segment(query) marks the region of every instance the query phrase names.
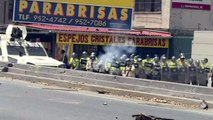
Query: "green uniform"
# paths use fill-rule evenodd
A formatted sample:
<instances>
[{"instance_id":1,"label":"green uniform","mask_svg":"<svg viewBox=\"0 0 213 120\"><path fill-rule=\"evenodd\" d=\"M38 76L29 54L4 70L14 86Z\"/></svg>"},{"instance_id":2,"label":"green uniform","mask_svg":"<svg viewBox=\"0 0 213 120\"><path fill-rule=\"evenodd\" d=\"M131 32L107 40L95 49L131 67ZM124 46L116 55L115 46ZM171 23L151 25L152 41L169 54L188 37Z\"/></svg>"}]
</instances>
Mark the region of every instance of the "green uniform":
<instances>
[{"instance_id":1,"label":"green uniform","mask_svg":"<svg viewBox=\"0 0 213 120\"><path fill-rule=\"evenodd\" d=\"M121 73L120 66L118 61L113 61L110 66L109 71L110 74L113 75L121 75Z\"/></svg>"},{"instance_id":2,"label":"green uniform","mask_svg":"<svg viewBox=\"0 0 213 120\"><path fill-rule=\"evenodd\" d=\"M153 80L160 80L161 78L161 71L160 62L155 62L154 60L153 65L152 73L153 77Z\"/></svg>"},{"instance_id":3,"label":"green uniform","mask_svg":"<svg viewBox=\"0 0 213 120\"><path fill-rule=\"evenodd\" d=\"M160 62L161 72L161 80L164 81L169 81L169 68L167 62L166 61L164 62Z\"/></svg>"},{"instance_id":4,"label":"green uniform","mask_svg":"<svg viewBox=\"0 0 213 120\"><path fill-rule=\"evenodd\" d=\"M170 72L169 77L170 75L169 80L173 82L177 82L178 80L178 65L176 61L170 61L169 64L169 66L168 66L170 70Z\"/></svg>"},{"instance_id":5,"label":"green uniform","mask_svg":"<svg viewBox=\"0 0 213 120\"><path fill-rule=\"evenodd\" d=\"M152 59L146 59L142 61L142 65L144 69L145 75L146 73L146 78L148 79L152 79L152 73L151 75L153 66L152 62Z\"/></svg>"},{"instance_id":6,"label":"green uniform","mask_svg":"<svg viewBox=\"0 0 213 120\"><path fill-rule=\"evenodd\" d=\"M71 65L71 69L78 69L79 65L79 60L80 59L76 58L71 57L69 63Z\"/></svg>"},{"instance_id":7,"label":"green uniform","mask_svg":"<svg viewBox=\"0 0 213 120\"><path fill-rule=\"evenodd\" d=\"M209 74L211 71L210 67L208 63L205 63L201 64L201 66L204 70L205 72L204 77L205 75L204 80L200 81L200 83L199 84L203 86L207 86L209 78Z\"/></svg>"},{"instance_id":8,"label":"green uniform","mask_svg":"<svg viewBox=\"0 0 213 120\"><path fill-rule=\"evenodd\" d=\"M187 75L186 71L187 73L187 64L184 59L184 61L179 60L178 63L178 71L179 69L178 74L179 74L178 77L178 82L181 83L188 83L188 79L186 75Z\"/></svg>"},{"instance_id":9,"label":"green uniform","mask_svg":"<svg viewBox=\"0 0 213 120\"><path fill-rule=\"evenodd\" d=\"M122 62L121 60L120 64L120 68L121 72L124 72L125 68L125 62Z\"/></svg>"}]
</instances>

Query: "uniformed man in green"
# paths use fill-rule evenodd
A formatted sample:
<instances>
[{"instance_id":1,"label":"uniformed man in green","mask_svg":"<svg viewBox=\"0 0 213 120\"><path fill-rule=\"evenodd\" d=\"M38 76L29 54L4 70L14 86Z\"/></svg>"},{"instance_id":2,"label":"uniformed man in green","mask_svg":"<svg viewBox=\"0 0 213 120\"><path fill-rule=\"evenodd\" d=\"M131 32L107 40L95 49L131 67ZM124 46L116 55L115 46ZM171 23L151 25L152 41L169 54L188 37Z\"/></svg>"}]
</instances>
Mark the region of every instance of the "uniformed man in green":
<instances>
[{"instance_id":1,"label":"uniformed man in green","mask_svg":"<svg viewBox=\"0 0 213 120\"><path fill-rule=\"evenodd\" d=\"M151 79L156 80L160 80L161 78L161 72L160 61L158 57L159 56L155 56L153 60L153 65L152 74L153 78Z\"/></svg>"},{"instance_id":2,"label":"uniformed man in green","mask_svg":"<svg viewBox=\"0 0 213 120\"><path fill-rule=\"evenodd\" d=\"M194 63L194 61L191 57L188 62L187 69L187 73L188 75L186 81L187 79L186 84L190 84L191 83L193 85L197 85L196 74L196 67Z\"/></svg>"},{"instance_id":3,"label":"uniformed man in green","mask_svg":"<svg viewBox=\"0 0 213 120\"><path fill-rule=\"evenodd\" d=\"M82 57L80 59L80 70L86 71L86 66L87 62L89 59L86 51L83 51L82 53Z\"/></svg>"},{"instance_id":4,"label":"uniformed man in green","mask_svg":"<svg viewBox=\"0 0 213 120\"><path fill-rule=\"evenodd\" d=\"M203 65L201 65L200 60L196 60L195 65L196 65L196 69L197 73L196 74L197 78L196 76L197 82L197 84L201 86L205 86L206 84L206 77L205 70Z\"/></svg>"},{"instance_id":5,"label":"uniformed man in green","mask_svg":"<svg viewBox=\"0 0 213 120\"><path fill-rule=\"evenodd\" d=\"M79 60L75 52L72 54L72 58L71 56L69 63L71 67L71 69L77 70L78 68L79 70Z\"/></svg>"},{"instance_id":6,"label":"uniformed man in green","mask_svg":"<svg viewBox=\"0 0 213 120\"><path fill-rule=\"evenodd\" d=\"M151 56L147 54L146 57L147 58L143 60L142 63L146 76L146 79L152 79L152 67L153 69L152 59L149 57Z\"/></svg>"},{"instance_id":7,"label":"uniformed man in green","mask_svg":"<svg viewBox=\"0 0 213 120\"><path fill-rule=\"evenodd\" d=\"M187 70L187 64L185 60L185 56L183 55L181 56L180 57L178 61L177 60L178 66L178 75L179 73L178 78L178 82L181 83L187 83L187 76L186 78L187 72L186 74Z\"/></svg>"},{"instance_id":8,"label":"uniformed man in green","mask_svg":"<svg viewBox=\"0 0 213 120\"><path fill-rule=\"evenodd\" d=\"M173 82L178 82L178 65L176 59L176 58L174 55L169 63L170 75L170 81Z\"/></svg>"},{"instance_id":9,"label":"uniformed man in green","mask_svg":"<svg viewBox=\"0 0 213 120\"><path fill-rule=\"evenodd\" d=\"M87 71L95 72L99 71L97 69L97 62L98 62L95 55L93 54L91 54L90 59L87 61L86 68Z\"/></svg>"},{"instance_id":10,"label":"uniformed man in green","mask_svg":"<svg viewBox=\"0 0 213 120\"><path fill-rule=\"evenodd\" d=\"M203 86L207 86L208 82L210 78L210 73L211 71L210 66L208 62L208 59L207 58L203 58L205 59L203 60L201 65L202 67L205 71L205 78L206 76L205 80L201 83L199 83ZM206 82L203 82L205 81L206 79Z\"/></svg>"},{"instance_id":11,"label":"uniformed man in green","mask_svg":"<svg viewBox=\"0 0 213 120\"><path fill-rule=\"evenodd\" d=\"M113 57L110 65L109 72L111 75L117 75L121 76L122 72L121 74L120 65L119 61L115 58L117 57Z\"/></svg>"},{"instance_id":12,"label":"uniformed man in green","mask_svg":"<svg viewBox=\"0 0 213 120\"><path fill-rule=\"evenodd\" d=\"M119 60L120 66L121 73L122 72L124 72L126 64L125 65L125 61L126 57L124 55L120 57L120 62Z\"/></svg>"},{"instance_id":13,"label":"uniformed man in green","mask_svg":"<svg viewBox=\"0 0 213 120\"><path fill-rule=\"evenodd\" d=\"M135 63L135 77L138 78L146 78L143 68L142 63L142 58L138 58L137 63L136 65Z\"/></svg>"},{"instance_id":14,"label":"uniformed man in green","mask_svg":"<svg viewBox=\"0 0 213 120\"><path fill-rule=\"evenodd\" d=\"M169 73L169 66L168 65L166 56L162 56L161 59L160 63L161 69L161 80L164 81L169 81L169 76L170 78Z\"/></svg>"}]
</instances>

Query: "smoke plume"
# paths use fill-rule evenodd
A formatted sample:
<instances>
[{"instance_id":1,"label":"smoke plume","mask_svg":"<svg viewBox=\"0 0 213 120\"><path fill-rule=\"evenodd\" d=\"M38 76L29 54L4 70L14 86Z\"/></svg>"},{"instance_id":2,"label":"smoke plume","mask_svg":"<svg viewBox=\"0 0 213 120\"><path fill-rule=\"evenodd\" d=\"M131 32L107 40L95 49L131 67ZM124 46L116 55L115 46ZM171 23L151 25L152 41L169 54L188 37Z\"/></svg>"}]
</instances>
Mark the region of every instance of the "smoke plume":
<instances>
[{"instance_id":1,"label":"smoke plume","mask_svg":"<svg viewBox=\"0 0 213 120\"><path fill-rule=\"evenodd\" d=\"M99 64L105 64L105 62L110 61L112 61L112 58L115 57L119 58L124 54L129 55L133 53L135 53L136 49L135 44L132 42L127 42L124 44L128 46L118 46L115 44L113 44L109 46L104 47L104 51L105 53L99 56Z\"/></svg>"}]
</instances>

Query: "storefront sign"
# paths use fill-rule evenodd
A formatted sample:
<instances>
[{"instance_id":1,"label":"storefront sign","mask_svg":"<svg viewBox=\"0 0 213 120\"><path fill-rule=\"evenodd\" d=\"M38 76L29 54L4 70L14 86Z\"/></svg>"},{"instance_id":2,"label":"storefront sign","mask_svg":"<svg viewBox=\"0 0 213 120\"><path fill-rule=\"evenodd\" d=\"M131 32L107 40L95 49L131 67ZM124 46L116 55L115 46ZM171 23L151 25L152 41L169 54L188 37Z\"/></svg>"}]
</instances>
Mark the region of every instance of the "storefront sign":
<instances>
[{"instance_id":1,"label":"storefront sign","mask_svg":"<svg viewBox=\"0 0 213 120\"><path fill-rule=\"evenodd\" d=\"M109 28L114 29L131 29L132 15L134 3L134 0L122 1L124 0L109 0L105 1L101 0L15 0L15 2L14 21L19 22L40 23L44 23L62 25L80 26L87 27Z\"/></svg>"},{"instance_id":2,"label":"storefront sign","mask_svg":"<svg viewBox=\"0 0 213 120\"><path fill-rule=\"evenodd\" d=\"M169 46L169 39L167 38L146 38L130 36L119 36L101 35L83 34L64 34L60 33L58 34L57 35L57 43L76 44L81 44L98 45L106 45L123 46L130 46L143 47L160 48L168 48Z\"/></svg>"},{"instance_id":3,"label":"storefront sign","mask_svg":"<svg viewBox=\"0 0 213 120\"><path fill-rule=\"evenodd\" d=\"M205 10L210 11L211 9L211 0L173 0L172 4L172 8L187 9L201 10Z\"/></svg>"}]
</instances>

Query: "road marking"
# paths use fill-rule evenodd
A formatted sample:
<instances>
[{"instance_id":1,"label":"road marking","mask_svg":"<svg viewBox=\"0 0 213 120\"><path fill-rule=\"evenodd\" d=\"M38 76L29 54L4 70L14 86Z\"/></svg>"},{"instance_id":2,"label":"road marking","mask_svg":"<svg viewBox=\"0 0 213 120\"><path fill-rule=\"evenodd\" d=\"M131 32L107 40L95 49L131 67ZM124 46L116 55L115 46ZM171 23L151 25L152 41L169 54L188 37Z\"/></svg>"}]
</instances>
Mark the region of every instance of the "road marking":
<instances>
[{"instance_id":1,"label":"road marking","mask_svg":"<svg viewBox=\"0 0 213 120\"><path fill-rule=\"evenodd\" d=\"M69 104L73 104L77 105L81 103L78 101L69 100L65 99L47 99L50 101L60 103Z\"/></svg>"},{"instance_id":2,"label":"road marking","mask_svg":"<svg viewBox=\"0 0 213 120\"><path fill-rule=\"evenodd\" d=\"M30 85L26 87L31 88L40 89L42 88L38 86L34 86Z\"/></svg>"}]
</instances>

